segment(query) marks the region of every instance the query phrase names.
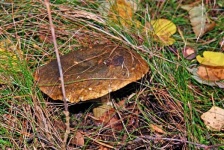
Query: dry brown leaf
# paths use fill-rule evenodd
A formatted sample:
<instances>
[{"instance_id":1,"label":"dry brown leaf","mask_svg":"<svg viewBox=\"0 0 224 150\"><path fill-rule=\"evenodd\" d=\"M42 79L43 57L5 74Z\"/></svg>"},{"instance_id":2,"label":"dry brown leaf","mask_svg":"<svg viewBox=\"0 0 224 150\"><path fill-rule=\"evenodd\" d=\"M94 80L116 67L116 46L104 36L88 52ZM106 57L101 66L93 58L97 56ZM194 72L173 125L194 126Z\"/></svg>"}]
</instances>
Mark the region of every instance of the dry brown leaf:
<instances>
[{"instance_id":1,"label":"dry brown leaf","mask_svg":"<svg viewBox=\"0 0 224 150\"><path fill-rule=\"evenodd\" d=\"M207 128L213 131L219 131L223 129L224 129L224 109L217 107L218 106L213 106L210 110L202 114L201 117L205 124Z\"/></svg>"},{"instance_id":2,"label":"dry brown leaf","mask_svg":"<svg viewBox=\"0 0 224 150\"><path fill-rule=\"evenodd\" d=\"M81 131L76 131L75 135L74 133L74 137L75 138L71 139L70 144L73 144L79 146L84 146L84 137Z\"/></svg>"},{"instance_id":3,"label":"dry brown leaf","mask_svg":"<svg viewBox=\"0 0 224 150\"><path fill-rule=\"evenodd\" d=\"M207 32L211 30L215 27L215 22L210 20L208 17L208 14L206 12L206 8L201 3L201 1L198 1L188 5L182 5L181 8L188 11L190 19L191 24L193 28L193 30L196 35L196 37L201 37Z\"/></svg>"},{"instance_id":4,"label":"dry brown leaf","mask_svg":"<svg viewBox=\"0 0 224 150\"><path fill-rule=\"evenodd\" d=\"M224 88L224 83L221 79L221 81L210 81L202 79L197 73L198 69L197 67L193 67L191 68L187 68L187 69L191 74L192 72L192 77L198 82L201 84L205 84L211 86L216 86L220 88Z\"/></svg>"},{"instance_id":5,"label":"dry brown leaf","mask_svg":"<svg viewBox=\"0 0 224 150\"><path fill-rule=\"evenodd\" d=\"M117 115L116 114L115 110L116 109L112 108L111 109L107 111L100 117L98 121L96 121L97 123L102 125L108 127L112 128L116 130L121 130L123 127Z\"/></svg>"},{"instance_id":6,"label":"dry brown leaf","mask_svg":"<svg viewBox=\"0 0 224 150\"><path fill-rule=\"evenodd\" d=\"M162 129L163 128L159 126L154 124L150 124L149 126L152 131L155 132L163 134L167 133Z\"/></svg>"},{"instance_id":7,"label":"dry brown leaf","mask_svg":"<svg viewBox=\"0 0 224 150\"><path fill-rule=\"evenodd\" d=\"M204 80L209 81L217 81L224 80L224 67L217 67L203 66L199 66L197 72L198 76Z\"/></svg>"},{"instance_id":8,"label":"dry brown leaf","mask_svg":"<svg viewBox=\"0 0 224 150\"><path fill-rule=\"evenodd\" d=\"M61 131L65 131L66 130L66 126L65 123L61 120L54 120L53 124L54 128L59 129ZM41 119L41 117L38 118Z\"/></svg>"}]
</instances>

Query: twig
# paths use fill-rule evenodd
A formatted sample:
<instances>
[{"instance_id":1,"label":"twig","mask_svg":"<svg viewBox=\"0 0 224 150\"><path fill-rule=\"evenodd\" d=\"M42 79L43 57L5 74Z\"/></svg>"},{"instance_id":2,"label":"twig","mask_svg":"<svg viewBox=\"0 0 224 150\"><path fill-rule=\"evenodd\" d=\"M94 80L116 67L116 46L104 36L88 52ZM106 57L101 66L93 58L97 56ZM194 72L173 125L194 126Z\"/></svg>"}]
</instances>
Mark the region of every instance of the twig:
<instances>
[{"instance_id":1,"label":"twig","mask_svg":"<svg viewBox=\"0 0 224 150\"><path fill-rule=\"evenodd\" d=\"M65 122L66 128L66 130L64 134L64 137L62 149L64 149L65 150L67 146L67 142L68 136L70 132L70 126L69 119L70 121L69 114L67 101L65 89L64 80L62 69L60 58L57 46L55 32L53 23L51 13L49 2L49 0L45 0L45 3L47 10L49 18L49 20L52 36L54 47L56 55L58 65L59 75L60 73L61 88L63 97L64 107L65 111L64 112L66 119L66 124Z\"/></svg>"},{"instance_id":2,"label":"twig","mask_svg":"<svg viewBox=\"0 0 224 150\"><path fill-rule=\"evenodd\" d=\"M129 138L131 139L130 133L128 131L126 127L122 117L116 105L115 104L114 100L112 98L112 101L113 105L116 110L116 114L117 113L119 117L126 132Z\"/></svg>"},{"instance_id":3,"label":"twig","mask_svg":"<svg viewBox=\"0 0 224 150\"><path fill-rule=\"evenodd\" d=\"M95 142L106 147L111 149L115 149L116 148L110 145L100 141L97 139L95 139L91 137L84 133L83 132L84 136L85 136Z\"/></svg>"},{"instance_id":4,"label":"twig","mask_svg":"<svg viewBox=\"0 0 224 150\"><path fill-rule=\"evenodd\" d=\"M163 140L167 141L180 142L186 144L194 145L195 146L199 148L208 149L218 148L219 147L224 145L222 144L213 145L207 146L209 145L200 144L188 141L184 139L184 140L179 139L167 138L154 137L154 136L145 135L143 136L137 137L135 140L135 141L144 140L144 139L149 140Z\"/></svg>"}]
</instances>

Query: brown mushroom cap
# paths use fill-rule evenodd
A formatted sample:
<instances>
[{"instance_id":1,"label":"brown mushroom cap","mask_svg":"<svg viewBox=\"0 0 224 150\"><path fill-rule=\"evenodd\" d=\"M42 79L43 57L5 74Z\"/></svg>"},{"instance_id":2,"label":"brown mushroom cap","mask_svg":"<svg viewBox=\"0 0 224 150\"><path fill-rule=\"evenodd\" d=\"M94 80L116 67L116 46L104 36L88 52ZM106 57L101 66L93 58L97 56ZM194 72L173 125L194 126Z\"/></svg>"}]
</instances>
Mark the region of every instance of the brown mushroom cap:
<instances>
[{"instance_id":1,"label":"brown mushroom cap","mask_svg":"<svg viewBox=\"0 0 224 150\"><path fill-rule=\"evenodd\" d=\"M86 48L80 49L76 51L71 52L61 57L61 61L65 84L66 95L70 103L76 103L82 101L86 101L91 99L95 99L103 96L113 91L115 91L125 86L130 83L138 80L144 76L148 72L149 68L148 65L144 59L142 59L140 55L134 51L121 46L110 44L112 45L96 45L91 48ZM59 79L59 75L57 62L58 61L54 60L49 63L43 66L39 67L35 73L34 78L37 82L42 92L43 92L55 100L61 100L62 98L61 85Z\"/></svg>"}]
</instances>

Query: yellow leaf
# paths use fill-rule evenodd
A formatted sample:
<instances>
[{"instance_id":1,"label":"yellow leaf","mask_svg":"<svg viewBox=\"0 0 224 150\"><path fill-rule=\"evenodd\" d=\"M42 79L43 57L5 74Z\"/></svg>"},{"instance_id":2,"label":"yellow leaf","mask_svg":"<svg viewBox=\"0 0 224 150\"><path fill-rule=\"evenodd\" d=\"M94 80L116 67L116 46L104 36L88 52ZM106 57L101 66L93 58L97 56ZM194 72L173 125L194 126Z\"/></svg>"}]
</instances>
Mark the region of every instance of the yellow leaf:
<instances>
[{"instance_id":1,"label":"yellow leaf","mask_svg":"<svg viewBox=\"0 0 224 150\"><path fill-rule=\"evenodd\" d=\"M151 20L150 23L151 23L154 30L154 33L158 36L167 35L168 37L172 35L176 32L177 28L176 30L176 25L172 22L170 20L164 19L158 19L156 20Z\"/></svg>"},{"instance_id":2,"label":"yellow leaf","mask_svg":"<svg viewBox=\"0 0 224 150\"><path fill-rule=\"evenodd\" d=\"M223 129L224 129L224 109L217 107L218 106L213 106L210 110L202 114L201 117L205 124L207 128L213 131L219 131Z\"/></svg>"},{"instance_id":3,"label":"yellow leaf","mask_svg":"<svg viewBox=\"0 0 224 150\"><path fill-rule=\"evenodd\" d=\"M224 67L224 53L219 52L205 51L203 52L203 56L202 58L199 54L196 58L199 63L207 66L220 67Z\"/></svg>"},{"instance_id":4,"label":"yellow leaf","mask_svg":"<svg viewBox=\"0 0 224 150\"><path fill-rule=\"evenodd\" d=\"M172 36L177 30L176 25L174 23L169 20L165 19L158 19L156 20L151 20L149 24L146 23L146 27L154 29L153 30L153 34L154 40L160 42L164 45L166 46L171 45L176 41L174 39L169 36Z\"/></svg>"},{"instance_id":5,"label":"yellow leaf","mask_svg":"<svg viewBox=\"0 0 224 150\"><path fill-rule=\"evenodd\" d=\"M134 13L134 9L132 4L129 2L125 0L115 0L114 4L111 7L109 13L109 17L114 21L112 22L119 23L123 26L128 27L130 27L132 24L132 18Z\"/></svg>"}]
</instances>

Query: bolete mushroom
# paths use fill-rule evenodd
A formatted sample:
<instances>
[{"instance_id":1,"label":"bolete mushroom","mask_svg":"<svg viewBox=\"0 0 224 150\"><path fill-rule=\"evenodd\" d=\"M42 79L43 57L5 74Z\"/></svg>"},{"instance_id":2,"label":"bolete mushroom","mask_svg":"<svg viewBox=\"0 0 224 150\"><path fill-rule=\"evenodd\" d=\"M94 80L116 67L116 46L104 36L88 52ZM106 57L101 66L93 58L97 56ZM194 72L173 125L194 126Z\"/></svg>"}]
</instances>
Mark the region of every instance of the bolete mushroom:
<instances>
[{"instance_id":1,"label":"bolete mushroom","mask_svg":"<svg viewBox=\"0 0 224 150\"><path fill-rule=\"evenodd\" d=\"M144 76L148 72L149 68L147 63L139 54L132 50L124 47L113 44L104 45L96 45L90 48L83 48L76 51L73 51L61 57L61 61L63 73L65 84L66 95L69 102L74 103L99 98L109 93L117 90L125 86L130 83L138 80ZM38 68L35 73L34 78L38 83L40 90L46 94L54 100L62 100L61 84L59 80L59 75L57 62L58 61L54 60L49 63L45 65Z\"/></svg>"}]
</instances>

